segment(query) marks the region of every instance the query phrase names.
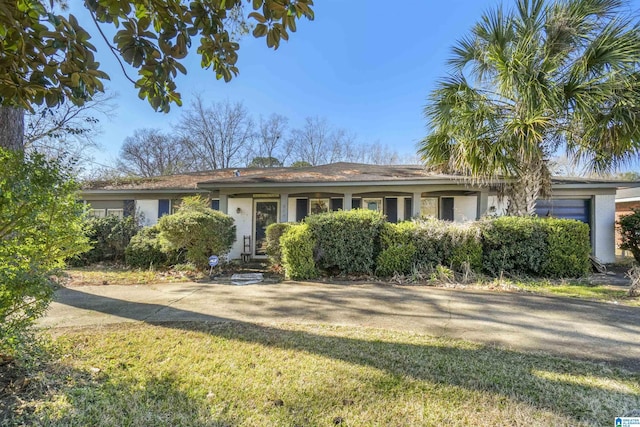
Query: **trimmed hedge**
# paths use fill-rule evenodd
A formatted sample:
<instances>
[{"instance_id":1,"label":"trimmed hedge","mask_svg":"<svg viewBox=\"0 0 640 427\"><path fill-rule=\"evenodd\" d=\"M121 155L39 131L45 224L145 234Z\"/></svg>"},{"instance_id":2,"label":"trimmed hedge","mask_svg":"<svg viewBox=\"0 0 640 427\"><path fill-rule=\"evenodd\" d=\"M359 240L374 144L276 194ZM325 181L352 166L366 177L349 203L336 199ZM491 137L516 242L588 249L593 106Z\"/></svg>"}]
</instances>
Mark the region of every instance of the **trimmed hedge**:
<instances>
[{"instance_id":1,"label":"trimmed hedge","mask_svg":"<svg viewBox=\"0 0 640 427\"><path fill-rule=\"evenodd\" d=\"M326 270L337 270L341 273L350 274L373 274L375 260L379 250L379 238L380 230L385 222L384 216L376 211L357 209L349 211L328 212L309 216L305 220L316 242L319 267Z\"/></svg>"},{"instance_id":2,"label":"trimmed hedge","mask_svg":"<svg viewBox=\"0 0 640 427\"><path fill-rule=\"evenodd\" d=\"M315 241L308 225L306 224L290 225L280 239L282 255L282 261L287 279L300 280L316 278L318 276L318 272L314 258L314 253Z\"/></svg>"},{"instance_id":3,"label":"trimmed hedge","mask_svg":"<svg viewBox=\"0 0 640 427\"><path fill-rule=\"evenodd\" d=\"M560 277L572 277L581 276L588 273L590 264L589 255L591 251L588 225L578 221L565 219L528 217L501 217L496 219L486 220L482 222L483 267L487 273L495 276L505 273L517 275Z\"/></svg>"},{"instance_id":4,"label":"trimmed hedge","mask_svg":"<svg viewBox=\"0 0 640 427\"><path fill-rule=\"evenodd\" d=\"M272 223L266 229L266 251L271 265L275 266L282 265L282 255L280 239L281 237L294 223Z\"/></svg>"},{"instance_id":5,"label":"trimmed hedge","mask_svg":"<svg viewBox=\"0 0 640 427\"><path fill-rule=\"evenodd\" d=\"M576 220L564 219L548 218L542 220L542 225L545 230L547 247L546 256L539 274L546 277L580 277L586 275L590 272L591 264L590 260L591 248L588 224Z\"/></svg>"},{"instance_id":6,"label":"trimmed hedge","mask_svg":"<svg viewBox=\"0 0 640 427\"><path fill-rule=\"evenodd\" d=\"M381 252L377 259L376 274L383 276L389 276L396 273L408 274L414 266L429 269L433 269L440 265L449 267L456 271L462 271L467 263L474 271L480 271L482 264L482 246L478 227L474 224L457 224L435 219L427 219L395 224L385 224L380 235Z\"/></svg>"}]
</instances>

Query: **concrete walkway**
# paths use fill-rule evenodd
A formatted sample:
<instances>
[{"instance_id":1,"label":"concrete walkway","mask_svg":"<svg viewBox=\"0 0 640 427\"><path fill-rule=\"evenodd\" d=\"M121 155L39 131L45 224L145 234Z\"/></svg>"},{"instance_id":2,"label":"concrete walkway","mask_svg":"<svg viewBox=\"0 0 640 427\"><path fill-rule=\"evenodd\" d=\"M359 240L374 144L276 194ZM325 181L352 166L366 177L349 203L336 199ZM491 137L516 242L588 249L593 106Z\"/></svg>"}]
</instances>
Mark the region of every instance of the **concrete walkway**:
<instances>
[{"instance_id":1,"label":"concrete walkway","mask_svg":"<svg viewBox=\"0 0 640 427\"><path fill-rule=\"evenodd\" d=\"M403 287L372 285L334 285L330 284L285 282L280 284L240 286L198 283L163 284L145 286L92 286L65 288L58 291L47 315L39 323L45 327L69 327L140 321L152 323L183 321L233 321L266 324L287 323L316 323L361 326L418 332L427 335L453 337L520 351L538 351L577 358L603 361L640 373L640 309L573 299L537 296L523 294L452 290L424 287Z\"/></svg>"}]
</instances>

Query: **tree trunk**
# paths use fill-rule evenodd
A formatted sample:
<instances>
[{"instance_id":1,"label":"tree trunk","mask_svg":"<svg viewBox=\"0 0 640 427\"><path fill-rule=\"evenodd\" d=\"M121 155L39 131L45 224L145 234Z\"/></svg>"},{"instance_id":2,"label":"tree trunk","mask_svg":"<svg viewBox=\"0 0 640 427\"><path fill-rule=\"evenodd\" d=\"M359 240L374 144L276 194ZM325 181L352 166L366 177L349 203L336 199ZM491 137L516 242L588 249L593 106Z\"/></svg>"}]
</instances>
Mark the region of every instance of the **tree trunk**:
<instances>
[{"instance_id":1,"label":"tree trunk","mask_svg":"<svg viewBox=\"0 0 640 427\"><path fill-rule=\"evenodd\" d=\"M20 108L4 106L0 106L0 147L13 150L24 150L24 110Z\"/></svg>"},{"instance_id":2,"label":"tree trunk","mask_svg":"<svg viewBox=\"0 0 640 427\"><path fill-rule=\"evenodd\" d=\"M508 198L507 215L520 216L526 216L535 215L535 208L537 199L541 197L546 197L550 196L551 190L551 177L544 161L540 161L525 167L515 181L507 185L505 194Z\"/></svg>"}]
</instances>

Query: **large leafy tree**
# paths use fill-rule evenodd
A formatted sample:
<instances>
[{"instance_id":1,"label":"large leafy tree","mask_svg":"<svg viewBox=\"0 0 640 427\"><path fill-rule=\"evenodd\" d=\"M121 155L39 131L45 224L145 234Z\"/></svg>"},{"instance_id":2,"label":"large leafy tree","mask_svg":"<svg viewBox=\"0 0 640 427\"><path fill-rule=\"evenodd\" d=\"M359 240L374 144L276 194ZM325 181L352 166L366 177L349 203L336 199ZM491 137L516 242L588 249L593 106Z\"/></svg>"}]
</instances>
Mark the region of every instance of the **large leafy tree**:
<instances>
[{"instance_id":1,"label":"large leafy tree","mask_svg":"<svg viewBox=\"0 0 640 427\"><path fill-rule=\"evenodd\" d=\"M265 37L268 47L277 48L282 40L287 40L290 32L296 31L296 21L302 17L313 19L312 0L145 0L85 0L84 5L89 11L96 26L96 32L106 39L103 27L112 25L116 30L109 48L123 64L123 70L131 69L137 70L137 79L131 79L141 99L146 99L156 111L168 111L172 103L181 105L181 99L175 83L176 74L188 72L181 62L192 48L200 55L202 67L212 69L218 79L228 81L238 73L237 63L239 46L232 36L239 23L245 23L243 12L245 3L254 10L246 16L254 23L253 36ZM95 57L96 49L90 42L91 36L72 14L54 13L54 0L9 0L0 2L0 105L32 110L35 105L56 106L68 100L80 106L103 89L103 81L109 77L101 69ZM6 118L0 114L3 126L18 126L21 121L19 110L9 109Z\"/></svg>"},{"instance_id":2,"label":"large leafy tree","mask_svg":"<svg viewBox=\"0 0 640 427\"><path fill-rule=\"evenodd\" d=\"M455 45L450 62L452 70L430 95L425 111L430 131L418 150L426 163L439 170L468 176L477 183L487 184L499 176L509 179L505 189L511 214L521 215L534 213L536 198L550 195L551 180L548 161L553 154L563 152L597 172L610 170L637 156L640 146L640 30L630 13L628 3L618 0L518 0L512 10L499 7L484 14L469 34Z\"/></svg>"}]
</instances>

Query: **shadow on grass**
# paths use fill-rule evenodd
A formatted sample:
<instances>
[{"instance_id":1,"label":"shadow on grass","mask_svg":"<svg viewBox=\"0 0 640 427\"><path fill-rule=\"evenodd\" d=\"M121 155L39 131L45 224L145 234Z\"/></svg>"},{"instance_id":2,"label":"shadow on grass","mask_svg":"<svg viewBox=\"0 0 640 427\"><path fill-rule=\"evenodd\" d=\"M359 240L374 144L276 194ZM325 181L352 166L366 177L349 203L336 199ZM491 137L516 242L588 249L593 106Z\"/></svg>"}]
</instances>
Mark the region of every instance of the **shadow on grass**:
<instances>
[{"instance_id":1,"label":"shadow on grass","mask_svg":"<svg viewBox=\"0 0 640 427\"><path fill-rule=\"evenodd\" d=\"M494 394L582 422L598 425L607 423L630 409L640 407L640 395L637 391L609 385L609 381L624 380L626 374L596 365L476 345L460 346L457 342L440 339L424 344L401 343L365 340L351 337L321 335L308 332L269 327L192 312L162 305L137 303L89 294L74 290L66 290L72 294L62 303L175 329L203 332L217 337L262 345L266 347L306 352L332 359L374 368L403 378L455 386L470 390ZM181 401L186 398L178 393L171 378L164 378L152 384L144 391L132 390L123 394L127 400L145 399L157 392L177 393L175 399ZM189 321L165 322L148 322L149 317L161 310L167 311L169 318ZM207 425L226 425L225 421L209 420ZM128 387L115 383L114 387ZM159 407L158 412L163 415L163 409ZM155 424L151 419L149 425Z\"/></svg>"}]
</instances>

